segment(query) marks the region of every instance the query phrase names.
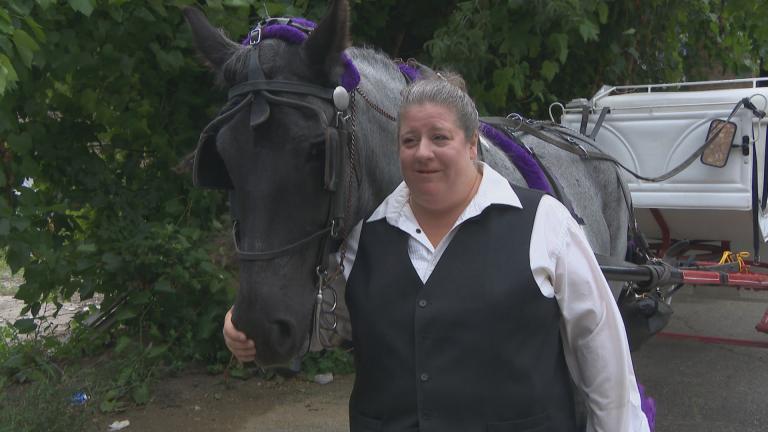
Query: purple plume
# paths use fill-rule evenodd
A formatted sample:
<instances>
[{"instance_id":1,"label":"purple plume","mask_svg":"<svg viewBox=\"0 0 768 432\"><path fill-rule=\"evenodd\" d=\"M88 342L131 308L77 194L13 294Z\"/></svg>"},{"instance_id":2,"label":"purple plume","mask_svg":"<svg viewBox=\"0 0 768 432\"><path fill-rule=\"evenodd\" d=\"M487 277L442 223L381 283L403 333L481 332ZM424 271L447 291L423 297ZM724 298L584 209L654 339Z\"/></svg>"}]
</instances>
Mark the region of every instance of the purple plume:
<instances>
[{"instance_id":1,"label":"purple plume","mask_svg":"<svg viewBox=\"0 0 768 432\"><path fill-rule=\"evenodd\" d=\"M420 71L412 66L406 63L399 63L398 67L402 74L407 77L411 81L416 81L422 78Z\"/></svg>"},{"instance_id":2,"label":"purple plume","mask_svg":"<svg viewBox=\"0 0 768 432\"><path fill-rule=\"evenodd\" d=\"M480 131L483 135L504 151L521 174L525 180L529 188L539 190L554 195L553 191L547 179L545 174L539 164L525 148L511 137L485 123L481 122L480 127Z\"/></svg>"},{"instance_id":3,"label":"purple plume","mask_svg":"<svg viewBox=\"0 0 768 432\"><path fill-rule=\"evenodd\" d=\"M655 431L656 404L656 401L651 397L646 395L644 387L639 383L638 386L641 402L641 408L643 412L646 416L651 432Z\"/></svg>"},{"instance_id":4,"label":"purple plume","mask_svg":"<svg viewBox=\"0 0 768 432\"><path fill-rule=\"evenodd\" d=\"M260 39L278 39L291 44L302 44L308 39L308 33L301 29L289 24L275 24L267 24L261 27L261 34ZM360 79L360 74L349 57L346 53L342 53L342 61L344 70L339 82L349 93L359 85ZM291 17L291 22L308 29L314 29L317 24L304 18L296 17ZM242 45L251 45L251 33L242 41Z\"/></svg>"}]
</instances>

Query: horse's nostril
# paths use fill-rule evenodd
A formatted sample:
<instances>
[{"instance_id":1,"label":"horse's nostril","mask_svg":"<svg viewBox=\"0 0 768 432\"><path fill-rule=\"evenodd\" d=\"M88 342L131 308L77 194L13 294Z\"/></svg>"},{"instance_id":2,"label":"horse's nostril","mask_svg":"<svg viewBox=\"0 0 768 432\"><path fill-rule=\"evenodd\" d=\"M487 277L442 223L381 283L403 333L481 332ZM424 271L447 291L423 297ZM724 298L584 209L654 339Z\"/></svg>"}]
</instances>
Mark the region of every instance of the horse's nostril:
<instances>
[{"instance_id":1,"label":"horse's nostril","mask_svg":"<svg viewBox=\"0 0 768 432\"><path fill-rule=\"evenodd\" d=\"M275 321L274 324L276 331L278 337L283 340L290 339L293 334L293 326L289 321Z\"/></svg>"}]
</instances>

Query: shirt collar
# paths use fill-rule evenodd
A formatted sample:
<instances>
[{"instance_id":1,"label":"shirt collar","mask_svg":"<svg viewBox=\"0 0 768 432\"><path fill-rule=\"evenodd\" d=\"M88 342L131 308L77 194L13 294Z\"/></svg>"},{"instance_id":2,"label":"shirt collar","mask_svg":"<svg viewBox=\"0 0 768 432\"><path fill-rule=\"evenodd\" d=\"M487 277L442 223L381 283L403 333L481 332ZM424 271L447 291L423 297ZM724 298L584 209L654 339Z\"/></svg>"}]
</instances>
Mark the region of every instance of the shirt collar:
<instances>
[{"instance_id":1,"label":"shirt collar","mask_svg":"<svg viewBox=\"0 0 768 432\"><path fill-rule=\"evenodd\" d=\"M523 208L519 199L507 179L483 162L478 162L483 172L483 176L477 192L457 221L457 225L468 219L478 215L488 207L494 204ZM417 225L409 204L410 192L406 183L402 182L377 208L366 222L370 222L385 218L390 225L397 227L404 228Z\"/></svg>"}]
</instances>

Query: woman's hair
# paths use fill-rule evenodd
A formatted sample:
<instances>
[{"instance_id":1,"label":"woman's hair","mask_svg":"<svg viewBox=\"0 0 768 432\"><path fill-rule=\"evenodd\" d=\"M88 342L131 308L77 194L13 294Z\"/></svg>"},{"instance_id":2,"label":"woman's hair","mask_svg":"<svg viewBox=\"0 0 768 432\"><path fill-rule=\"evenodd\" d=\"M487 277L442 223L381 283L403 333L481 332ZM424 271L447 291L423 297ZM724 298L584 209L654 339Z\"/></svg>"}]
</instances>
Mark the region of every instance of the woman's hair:
<instances>
[{"instance_id":1,"label":"woman's hair","mask_svg":"<svg viewBox=\"0 0 768 432\"><path fill-rule=\"evenodd\" d=\"M426 104L433 104L449 108L455 113L459 127L464 132L466 139L471 139L479 127L479 117L475 104L466 92L466 84L460 75L449 72L437 72L436 76L412 82L401 92L402 98L398 120L398 132L400 128L400 118L405 110L412 106Z\"/></svg>"}]
</instances>

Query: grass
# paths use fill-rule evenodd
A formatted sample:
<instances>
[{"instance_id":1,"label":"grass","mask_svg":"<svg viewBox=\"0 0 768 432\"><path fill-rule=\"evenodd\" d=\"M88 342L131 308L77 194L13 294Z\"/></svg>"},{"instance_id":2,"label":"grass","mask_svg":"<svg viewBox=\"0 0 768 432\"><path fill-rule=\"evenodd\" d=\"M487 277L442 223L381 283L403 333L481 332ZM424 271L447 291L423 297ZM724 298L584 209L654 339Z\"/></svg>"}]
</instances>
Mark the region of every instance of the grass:
<instances>
[{"instance_id":1,"label":"grass","mask_svg":"<svg viewBox=\"0 0 768 432\"><path fill-rule=\"evenodd\" d=\"M12 325L0 325L0 432L48 432L101 431L104 427L98 425L101 414L120 411L138 404L135 400L143 392L147 393L141 404L148 402L150 378L146 362L135 353L127 352L116 355L111 351L96 353L88 355L75 343L62 342L53 335L36 335L32 338L26 339ZM73 402L73 397L81 391L89 397L83 404Z\"/></svg>"},{"instance_id":2,"label":"grass","mask_svg":"<svg viewBox=\"0 0 768 432\"><path fill-rule=\"evenodd\" d=\"M22 339L16 329L10 325L1 325L0 330L0 405L0 432L67 431L77 431L86 430L87 413L84 407L73 405L71 401L74 385L78 380L77 373L82 373L83 368L70 368L74 373L69 373L60 365L52 360L51 355L62 343L52 337L28 339Z\"/></svg>"},{"instance_id":3,"label":"grass","mask_svg":"<svg viewBox=\"0 0 768 432\"><path fill-rule=\"evenodd\" d=\"M67 432L88 430L89 411L88 407L73 405L70 401L71 395L65 383L52 381L39 381L5 391L0 398L0 432L36 432L40 431Z\"/></svg>"}]
</instances>

